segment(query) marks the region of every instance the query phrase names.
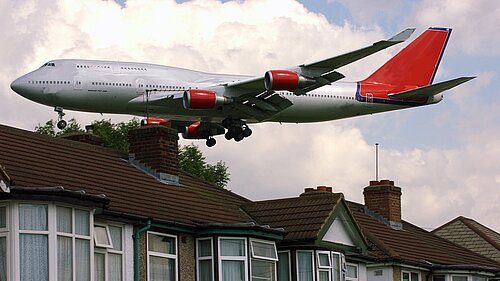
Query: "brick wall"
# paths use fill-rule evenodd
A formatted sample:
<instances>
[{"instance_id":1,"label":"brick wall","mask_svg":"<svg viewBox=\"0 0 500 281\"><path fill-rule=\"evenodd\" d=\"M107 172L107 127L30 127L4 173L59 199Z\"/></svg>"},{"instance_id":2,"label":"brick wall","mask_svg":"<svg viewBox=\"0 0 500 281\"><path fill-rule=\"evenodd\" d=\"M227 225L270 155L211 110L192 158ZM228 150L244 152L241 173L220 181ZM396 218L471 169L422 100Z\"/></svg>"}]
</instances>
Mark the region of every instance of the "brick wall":
<instances>
[{"instance_id":1,"label":"brick wall","mask_svg":"<svg viewBox=\"0 0 500 281\"><path fill-rule=\"evenodd\" d=\"M371 210L379 214L388 220L392 222L396 222L400 223L402 219L401 214L401 188L394 185L394 181L385 180L380 181L371 181L369 186L364 188L364 196L365 206Z\"/></svg>"}]
</instances>

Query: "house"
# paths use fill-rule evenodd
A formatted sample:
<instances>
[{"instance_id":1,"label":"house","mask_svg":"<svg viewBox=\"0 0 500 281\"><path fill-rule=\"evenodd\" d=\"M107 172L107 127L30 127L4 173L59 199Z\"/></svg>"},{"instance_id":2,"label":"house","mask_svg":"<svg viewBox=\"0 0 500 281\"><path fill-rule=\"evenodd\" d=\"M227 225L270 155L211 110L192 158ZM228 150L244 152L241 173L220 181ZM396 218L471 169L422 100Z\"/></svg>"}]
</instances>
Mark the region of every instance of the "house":
<instances>
[{"instance_id":1,"label":"house","mask_svg":"<svg viewBox=\"0 0 500 281\"><path fill-rule=\"evenodd\" d=\"M334 193L330 187L308 188L298 197L254 202L227 190L217 187L179 169L177 159L178 141L177 132L166 126L148 126L129 132L130 152L125 154L101 147L96 139L88 135L68 139L52 138L6 126L0 125L0 280L86 280L90 281L117 280L247 281L251 280L340 281L394 280L401 281L485 281L498 275L500 264L448 241L402 220L400 208L401 189L389 181L373 182L364 189L365 205L347 201L341 193Z\"/></svg>"},{"instance_id":2,"label":"house","mask_svg":"<svg viewBox=\"0 0 500 281\"><path fill-rule=\"evenodd\" d=\"M433 233L454 243L498 262L500 263L500 234L497 232L483 225L472 219L460 216L438 228L432 231Z\"/></svg>"}]
</instances>

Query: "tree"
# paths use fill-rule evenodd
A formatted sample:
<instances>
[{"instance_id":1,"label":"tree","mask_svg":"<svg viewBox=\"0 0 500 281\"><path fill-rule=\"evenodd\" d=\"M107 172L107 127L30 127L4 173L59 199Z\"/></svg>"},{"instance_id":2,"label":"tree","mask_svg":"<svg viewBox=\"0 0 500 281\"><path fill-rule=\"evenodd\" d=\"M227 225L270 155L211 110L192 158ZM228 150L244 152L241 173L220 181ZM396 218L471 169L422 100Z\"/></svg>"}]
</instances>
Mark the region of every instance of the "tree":
<instances>
[{"instance_id":1,"label":"tree","mask_svg":"<svg viewBox=\"0 0 500 281\"><path fill-rule=\"evenodd\" d=\"M180 168L185 171L201 178L222 188L226 187L230 179L227 171L228 167L221 160L215 164L211 164L207 163L199 147L193 144L184 146L180 146L178 158ZM93 133L101 138L105 147L116 149L127 153L129 147L128 138L128 134L129 130L140 127L140 122L136 117L126 122L122 122L114 124L109 120L97 120L92 122L93 128ZM35 132L54 137L66 134L80 132L85 132L73 117L64 130L56 132L55 123L52 119L48 121L43 125L39 124L35 127Z\"/></svg>"},{"instance_id":2,"label":"tree","mask_svg":"<svg viewBox=\"0 0 500 281\"><path fill-rule=\"evenodd\" d=\"M222 188L226 187L230 179L229 177L230 175L227 171L228 168L223 161L220 161L215 164L206 163L205 158L202 153L198 146L192 144L180 147L178 156L179 164L180 168L185 171L192 174L204 179L209 182L213 183Z\"/></svg>"}]
</instances>

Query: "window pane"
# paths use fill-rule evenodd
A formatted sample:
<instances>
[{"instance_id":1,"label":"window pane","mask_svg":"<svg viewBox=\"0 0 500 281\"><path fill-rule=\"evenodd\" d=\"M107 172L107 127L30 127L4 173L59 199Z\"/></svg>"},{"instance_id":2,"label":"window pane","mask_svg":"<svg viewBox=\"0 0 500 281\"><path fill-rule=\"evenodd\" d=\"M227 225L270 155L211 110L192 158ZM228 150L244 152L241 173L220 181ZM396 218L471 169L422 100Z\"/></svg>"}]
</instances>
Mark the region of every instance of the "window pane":
<instances>
[{"instance_id":1,"label":"window pane","mask_svg":"<svg viewBox=\"0 0 500 281\"><path fill-rule=\"evenodd\" d=\"M69 208L61 207L57 207L57 231L60 232L68 233L72 233L72 210Z\"/></svg>"},{"instance_id":2,"label":"window pane","mask_svg":"<svg viewBox=\"0 0 500 281\"><path fill-rule=\"evenodd\" d=\"M474 281L487 281L487 278L483 276L473 276L472 279Z\"/></svg>"},{"instance_id":3,"label":"window pane","mask_svg":"<svg viewBox=\"0 0 500 281\"><path fill-rule=\"evenodd\" d=\"M298 280L301 281L312 281L313 279L312 253L310 252L297 252L298 270Z\"/></svg>"},{"instance_id":4,"label":"window pane","mask_svg":"<svg viewBox=\"0 0 500 281\"><path fill-rule=\"evenodd\" d=\"M403 281L410 281L410 274L406 272L403 272Z\"/></svg>"},{"instance_id":5,"label":"window pane","mask_svg":"<svg viewBox=\"0 0 500 281\"><path fill-rule=\"evenodd\" d=\"M152 234L148 234L148 250L160 253L172 254L176 254L175 243L175 238L171 237L163 236Z\"/></svg>"},{"instance_id":6,"label":"window pane","mask_svg":"<svg viewBox=\"0 0 500 281\"><path fill-rule=\"evenodd\" d=\"M7 274L6 276L7 268L7 250L6 237L0 237L0 280L2 281L6 281L7 279Z\"/></svg>"},{"instance_id":7,"label":"window pane","mask_svg":"<svg viewBox=\"0 0 500 281\"><path fill-rule=\"evenodd\" d=\"M256 241L251 241L252 245L253 255L259 257L263 257L275 259L277 258L276 248L274 243L270 244Z\"/></svg>"},{"instance_id":8,"label":"window pane","mask_svg":"<svg viewBox=\"0 0 500 281\"><path fill-rule=\"evenodd\" d=\"M265 280L274 281L275 279L275 262L273 261L268 261L252 259L251 270L252 280L258 281L259 280Z\"/></svg>"},{"instance_id":9,"label":"window pane","mask_svg":"<svg viewBox=\"0 0 500 281\"><path fill-rule=\"evenodd\" d=\"M322 267L330 267L330 259L328 254L324 253L320 253L318 254L319 266Z\"/></svg>"},{"instance_id":10,"label":"window pane","mask_svg":"<svg viewBox=\"0 0 500 281\"><path fill-rule=\"evenodd\" d=\"M237 261L223 260L222 263L222 281L244 281L245 279L244 261Z\"/></svg>"},{"instance_id":11,"label":"window pane","mask_svg":"<svg viewBox=\"0 0 500 281\"><path fill-rule=\"evenodd\" d=\"M58 236L57 239L57 244L58 262L57 260L58 268L58 281L72 281L72 257L73 259L72 250L73 247L72 242L72 238L68 237Z\"/></svg>"},{"instance_id":12,"label":"window pane","mask_svg":"<svg viewBox=\"0 0 500 281\"><path fill-rule=\"evenodd\" d=\"M95 235L95 239L96 245L103 246L108 246L110 245L110 241L108 237L108 233L106 227L102 226L95 225L94 228Z\"/></svg>"},{"instance_id":13,"label":"window pane","mask_svg":"<svg viewBox=\"0 0 500 281\"><path fill-rule=\"evenodd\" d=\"M320 271L319 274L319 281L330 281L329 275L329 271Z\"/></svg>"},{"instance_id":14,"label":"window pane","mask_svg":"<svg viewBox=\"0 0 500 281\"><path fill-rule=\"evenodd\" d=\"M20 230L36 230L47 231L47 205L20 204L19 207L19 216Z\"/></svg>"},{"instance_id":15,"label":"window pane","mask_svg":"<svg viewBox=\"0 0 500 281\"><path fill-rule=\"evenodd\" d=\"M418 273L416 273L412 272L410 276L411 276L411 281L419 281L419 277Z\"/></svg>"},{"instance_id":16,"label":"window pane","mask_svg":"<svg viewBox=\"0 0 500 281\"><path fill-rule=\"evenodd\" d=\"M108 256L109 267L108 272L108 281L122 281L122 255L120 254L113 254L109 253Z\"/></svg>"},{"instance_id":17,"label":"window pane","mask_svg":"<svg viewBox=\"0 0 500 281\"><path fill-rule=\"evenodd\" d=\"M332 259L333 277L333 281L340 281L341 279L341 268L340 263L341 257L340 259L340 254L334 253L332 253Z\"/></svg>"},{"instance_id":18,"label":"window pane","mask_svg":"<svg viewBox=\"0 0 500 281\"><path fill-rule=\"evenodd\" d=\"M149 277L149 281L175 281L175 261L172 259L150 256L149 272L150 276Z\"/></svg>"},{"instance_id":19,"label":"window pane","mask_svg":"<svg viewBox=\"0 0 500 281\"><path fill-rule=\"evenodd\" d=\"M100 253L95 253L94 256L95 270L94 268L95 276L95 281L105 281L105 255Z\"/></svg>"},{"instance_id":20,"label":"window pane","mask_svg":"<svg viewBox=\"0 0 500 281\"><path fill-rule=\"evenodd\" d=\"M289 273L290 271L289 259L289 255L288 251L283 253L278 253L279 260L278 261L278 280L281 281L289 281L290 279Z\"/></svg>"},{"instance_id":21,"label":"window pane","mask_svg":"<svg viewBox=\"0 0 500 281\"><path fill-rule=\"evenodd\" d=\"M4 206L0 206L0 228L6 228L6 207Z\"/></svg>"},{"instance_id":22,"label":"window pane","mask_svg":"<svg viewBox=\"0 0 500 281\"><path fill-rule=\"evenodd\" d=\"M245 248L244 250L245 241L241 239L221 239L220 242L221 254L219 255L224 256L245 256Z\"/></svg>"},{"instance_id":23,"label":"window pane","mask_svg":"<svg viewBox=\"0 0 500 281\"><path fill-rule=\"evenodd\" d=\"M434 275L433 278L434 281L445 281L445 275ZM487 281L485 280L481 280L482 281ZM477 280L477 281L481 281L479 280Z\"/></svg>"},{"instance_id":24,"label":"window pane","mask_svg":"<svg viewBox=\"0 0 500 281\"><path fill-rule=\"evenodd\" d=\"M75 210L75 230L76 234L88 236L90 236L89 217L89 213L88 211L80 210Z\"/></svg>"},{"instance_id":25,"label":"window pane","mask_svg":"<svg viewBox=\"0 0 500 281\"><path fill-rule=\"evenodd\" d=\"M466 281L468 280L467 276L452 276L452 281Z\"/></svg>"},{"instance_id":26,"label":"window pane","mask_svg":"<svg viewBox=\"0 0 500 281\"><path fill-rule=\"evenodd\" d=\"M48 280L48 239L46 235L19 234L20 274L20 281L41 281Z\"/></svg>"},{"instance_id":27,"label":"window pane","mask_svg":"<svg viewBox=\"0 0 500 281\"><path fill-rule=\"evenodd\" d=\"M122 249L122 229L121 227L113 226L108 226L111 237L114 251L115 250L121 251Z\"/></svg>"},{"instance_id":28,"label":"window pane","mask_svg":"<svg viewBox=\"0 0 500 281\"><path fill-rule=\"evenodd\" d=\"M351 265L346 265L346 277L353 278L357 278L357 266Z\"/></svg>"},{"instance_id":29,"label":"window pane","mask_svg":"<svg viewBox=\"0 0 500 281\"><path fill-rule=\"evenodd\" d=\"M213 275L212 270L212 260L210 259L206 260L200 260L199 263L199 281L210 281L214 280L212 278Z\"/></svg>"},{"instance_id":30,"label":"window pane","mask_svg":"<svg viewBox=\"0 0 500 281\"><path fill-rule=\"evenodd\" d=\"M76 281L90 281L90 240L76 239L75 242L75 264L77 264L76 269Z\"/></svg>"},{"instance_id":31,"label":"window pane","mask_svg":"<svg viewBox=\"0 0 500 281\"><path fill-rule=\"evenodd\" d=\"M212 241L211 239L209 240L198 240L198 257L208 257L212 256Z\"/></svg>"}]
</instances>

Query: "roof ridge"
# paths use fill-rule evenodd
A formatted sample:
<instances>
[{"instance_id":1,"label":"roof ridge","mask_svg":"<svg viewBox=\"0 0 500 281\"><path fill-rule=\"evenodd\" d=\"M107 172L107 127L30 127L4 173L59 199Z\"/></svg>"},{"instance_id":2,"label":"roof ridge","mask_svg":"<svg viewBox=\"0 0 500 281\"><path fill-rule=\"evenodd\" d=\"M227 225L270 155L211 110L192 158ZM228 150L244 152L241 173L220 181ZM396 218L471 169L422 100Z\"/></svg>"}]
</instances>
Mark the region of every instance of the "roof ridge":
<instances>
[{"instance_id":1,"label":"roof ridge","mask_svg":"<svg viewBox=\"0 0 500 281\"><path fill-rule=\"evenodd\" d=\"M492 239L482 231L480 230L475 226L474 226L472 222L474 222L491 231L495 233L497 232L493 230L492 230L476 221L462 216L459 217L459 218L461 222L462 222L470 229L477 234L487 242L500 251L500 246L497 242Z\"/></svg>"}]
</instances>

